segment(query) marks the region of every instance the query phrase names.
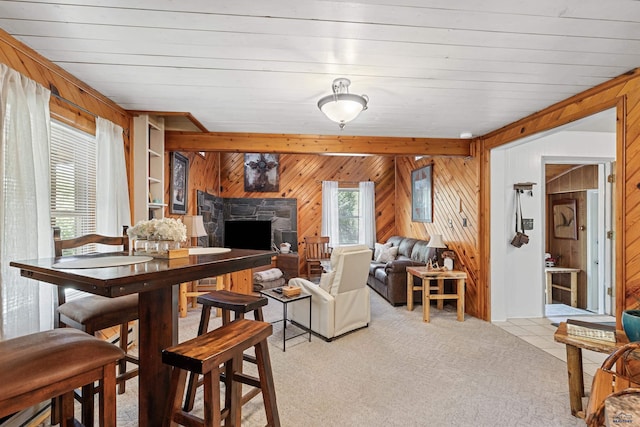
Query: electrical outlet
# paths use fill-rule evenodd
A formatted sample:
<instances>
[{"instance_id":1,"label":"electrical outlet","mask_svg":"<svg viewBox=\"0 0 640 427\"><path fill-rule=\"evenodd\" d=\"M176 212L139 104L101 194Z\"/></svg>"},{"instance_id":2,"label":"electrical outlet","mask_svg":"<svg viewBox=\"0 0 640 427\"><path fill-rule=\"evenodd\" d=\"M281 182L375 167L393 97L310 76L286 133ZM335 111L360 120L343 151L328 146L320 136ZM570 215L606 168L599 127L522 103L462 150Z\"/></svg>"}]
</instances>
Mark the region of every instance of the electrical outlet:
<instances>
[{"instance_id":1,"label":"electrical outlet","mask_svg":"<svg viewBox=\"0 0 640 427\"><path fill-rule=\"evenodd\" d=\"M522 223L524 230L533 230L534 226L534 219L527 219L523 218L522 221Z\"/></svg>"}]
</instances>

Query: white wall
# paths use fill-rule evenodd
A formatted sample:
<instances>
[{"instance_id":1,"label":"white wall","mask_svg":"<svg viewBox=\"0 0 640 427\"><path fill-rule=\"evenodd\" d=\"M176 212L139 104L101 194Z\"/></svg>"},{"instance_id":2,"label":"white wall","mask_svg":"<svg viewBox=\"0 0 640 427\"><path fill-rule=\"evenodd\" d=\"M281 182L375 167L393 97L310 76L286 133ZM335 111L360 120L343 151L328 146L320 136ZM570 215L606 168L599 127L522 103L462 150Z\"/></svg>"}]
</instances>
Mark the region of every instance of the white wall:
<instances>
[{"instance_id":1,"label":"white wall","mask_svg":"<svg viewBox=\"0 0 640 427\"><path fill-rule=\"evenodd\" d=\"M615 133L574 131L560 131L547 135L516 142L491 151L491 163L491 317L491 321L503 321L509 318L544 317L544 310L544 213L544 163L552 159L567 163L589 163L615 160L616 141ZM516 248L509 244L515 233L515 198L514 183L534 182L533 197L525 193L520 196L524 218L534 218L534 229L525 232L530 238L529 244Z\"/></svg>"}]
</instances>

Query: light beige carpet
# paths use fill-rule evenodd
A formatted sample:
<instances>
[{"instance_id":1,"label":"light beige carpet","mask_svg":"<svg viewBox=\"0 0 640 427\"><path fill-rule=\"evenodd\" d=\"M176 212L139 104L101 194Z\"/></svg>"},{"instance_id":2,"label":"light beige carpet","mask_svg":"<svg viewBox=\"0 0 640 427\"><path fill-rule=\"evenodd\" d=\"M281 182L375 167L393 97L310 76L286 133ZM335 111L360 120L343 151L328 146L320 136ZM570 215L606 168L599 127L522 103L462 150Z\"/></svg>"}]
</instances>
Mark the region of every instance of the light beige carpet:
<instances>
[{"instance_id":1,"label":"light beige carpet","mask_svg":"<svg viewBox=\"0 0 640 427\"><path fill-rule=\"evenodd\" d=\"M280 418L284 427L312 426L510 426L583 426L585 422L570 415L566 366L564 362L489 323L467 316L465 322L457 322L454 307L447 307L443 312L434 308L431 312L431 323L422 323L420 305L411 313L404 307L392 307L373 291L371 297L372 320L369 327L328 343L316 337L307 343L306 336L287 341L286 353L282 351L282 323L274 324L274 335L269 339ZM119 427L137 426L136 381L130 381L127 393L118 397ZM259 395L243 407L243 426L264 426L267 422ZM187 318L180 319L180 341L194 337L200 310L191 310ZM272 321L282 317L282 306L270 300L265 312L265 320ZM219 319L212 319L212 328L219 325ZM585 384L591 384L591 378L585 378Z\"/></svg>"}]
</instances>

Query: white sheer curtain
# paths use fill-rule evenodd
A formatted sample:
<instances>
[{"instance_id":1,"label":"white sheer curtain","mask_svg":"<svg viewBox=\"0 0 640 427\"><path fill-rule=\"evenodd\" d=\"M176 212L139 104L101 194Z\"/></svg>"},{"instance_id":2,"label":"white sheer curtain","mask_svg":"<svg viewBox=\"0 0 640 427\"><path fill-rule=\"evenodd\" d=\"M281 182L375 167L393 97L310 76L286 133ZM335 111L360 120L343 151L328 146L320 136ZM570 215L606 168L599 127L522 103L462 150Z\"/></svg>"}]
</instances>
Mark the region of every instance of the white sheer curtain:
<instances>
[{"instance_id":1,"label":"white sheer curtain","mask_svg":"<svg viewBox=\"0 0 640 427\"><path fill-rule=\"evenodd\" d=\"M9 266L10 261L53 256L53 244L50 217L49 141L50 137L50 116L49 105L50 91L37 83L0 63L0 174L2 178L0 189L0 226L2 233L0 244L0 294L2 305L0 328L0 339L6 339L51 328L53 316L53 286L37 282L20 276L18 269Z\"/></svg>"},{"instance_id":2,"label":"white sheer curtain","mask_svg":"<svg viewBox=\"0 0 640 427\"><path fill-rule=\"evenodd\" d=\"M96 177L96 230L98 234L113 236L121 235L123 225L130 225L130 214L129 195L125 161L124 144L121 127L105 119L96 117L96 142L97 146Z\"/></svg>"},{"instance_id":3,"label":"white sheer curtain","mask_svg":"<svg viewBox=\"0 0 640 427\"><path fill-rule=\"evenodd\" d=\"M373 249L376 239L375 206L375 185L373 181L359 182L359 207L360 215L359 238L359 243L364 244Z\"/></svg>"},{"instance_id":4,"label":"white sheer curtain","mask_svg":"<svg viewBox=\"0 0 640 427\"><path fill-rule=\"evenodd\" d=\"M322 181L322 211L321 236L329 236L329 244L332 246L337 246L339 241L339 225L338 202L338 182L334 181Z\"/></svg>"}]
</instances>

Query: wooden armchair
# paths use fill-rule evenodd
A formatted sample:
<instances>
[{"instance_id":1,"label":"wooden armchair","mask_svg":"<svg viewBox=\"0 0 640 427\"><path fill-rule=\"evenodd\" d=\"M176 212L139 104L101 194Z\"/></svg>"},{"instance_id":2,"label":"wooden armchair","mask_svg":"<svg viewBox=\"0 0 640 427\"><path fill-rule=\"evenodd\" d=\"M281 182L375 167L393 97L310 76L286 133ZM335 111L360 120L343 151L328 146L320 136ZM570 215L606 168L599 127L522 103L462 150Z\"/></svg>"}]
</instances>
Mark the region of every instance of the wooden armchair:
<instances>
[{"instance_id":1,"label":"wooden armchair","mask_svg":"<svg viewBox=\"0 0 640 427\"><path fill-rule=\"evenodd\" d=\"M636 388L640 387L640 350L640 342L633 342L620 347L607 358L596 372L594 376L589 399L585 415L585 421L588 427L597 427L605 425L604 414L605 402L607 398L637 392Z\"/></svg>"},{"instance_id":2,"label":"wooden armchair","mask_svg":"<svg viewBox=\"0 0 640 427\"><path fill-rule=\"evenodd\" d=\"M309 237L304 237L305 245L305 258L307 266L307 277L310 278L317 275L321 275L323 271L322 262L325 261L329 261L331 256L331 249L329 246L329 237L325 236L313 236Z\"/></svg>"},{"instance_id":3,"label":"wooden armchair","mask_svg":"<svg viewBox=\"0 0 640 427\"><path fill-rule=\"evenodd\" d=\"M115 298L109 298L97 295L91 295L79 297L67 302L64 287L57 287L57 307L54 322L56 328L66 326L81 330L91 335L108 328L120 327L119 346L125 353L125 358L118 362L118 374L116 378L118 386L118 394L125 393L125 381L138 375L138 358L128 353L128 343L129 323L138 319L138 295L134 294ZM125 253L129 251L129 238L126 232L126 225L123 229L123 235L116 237L92 234L70 239L61 240L61 232L59 227L53 227L55 257L63 257L63 250L78 248L86 245L97 244L120 246ZM93 426L94 410L94 395L96 391L92 383L83 387L81 396L76 396L82 406L82 423L86 426ZM135 368L127 372L127 362L135 364Z\"/></svg>"}]
</instances>

